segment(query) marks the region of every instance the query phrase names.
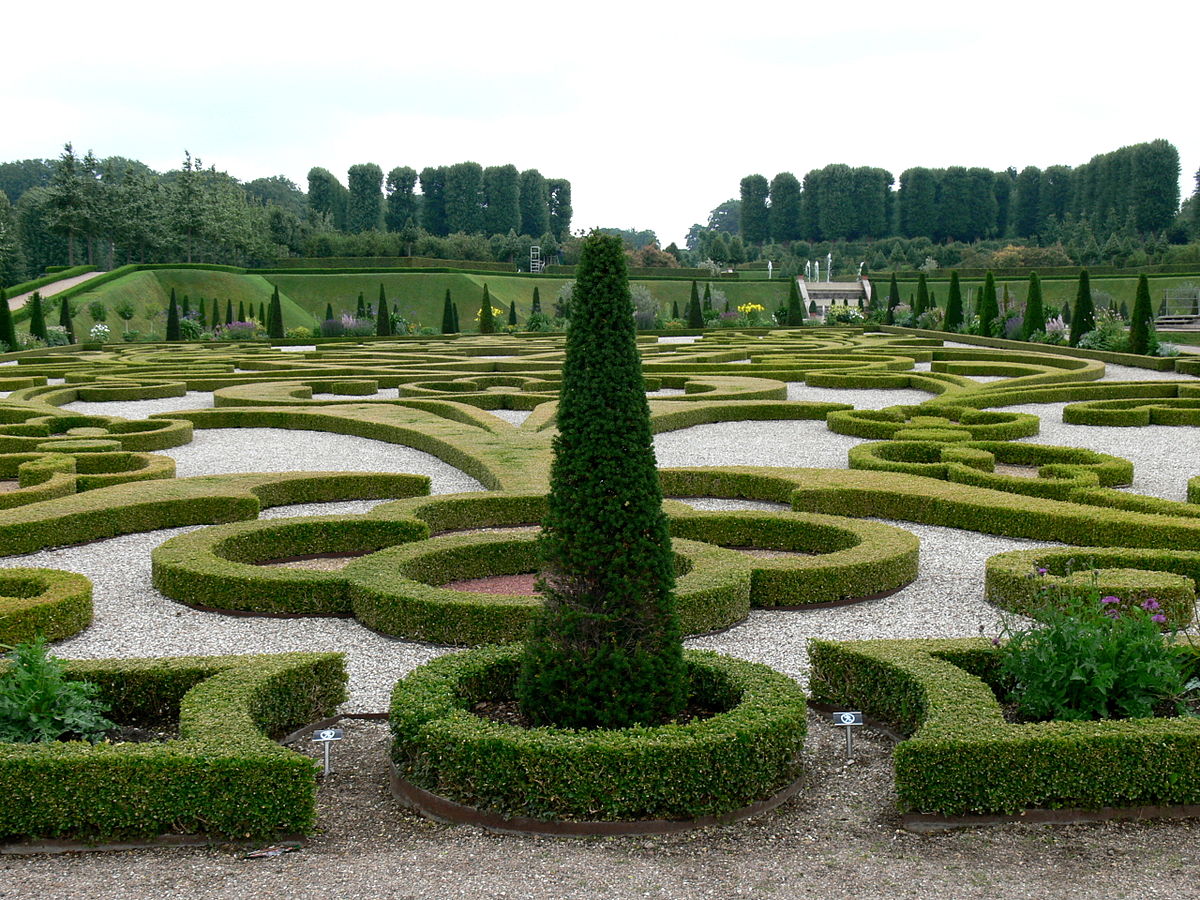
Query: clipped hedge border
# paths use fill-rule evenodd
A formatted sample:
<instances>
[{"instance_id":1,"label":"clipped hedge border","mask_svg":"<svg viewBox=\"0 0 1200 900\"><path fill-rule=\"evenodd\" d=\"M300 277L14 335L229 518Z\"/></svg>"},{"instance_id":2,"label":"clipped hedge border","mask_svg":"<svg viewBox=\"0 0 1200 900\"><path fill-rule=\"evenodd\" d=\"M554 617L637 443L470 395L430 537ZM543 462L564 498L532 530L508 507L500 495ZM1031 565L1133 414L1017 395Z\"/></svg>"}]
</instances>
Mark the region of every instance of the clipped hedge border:
<instances>
[{"instance_id":1,"label":"clipped hedge border","mask_svg":"<svg viewBox=\"0 0 1200 900\"><path fill-rule=\"evenodd\" d=\"M282 655L69 661L68 675L100 684L100 698L111 705L110 717L127 724L169 723L178 714L180 739L160 744L0 744L0 841L48 838L103 840L183 832L242 839L308 832L315 826L317 770L312 761L273 742L270 738L327 715L345 698L346 675L341 654L294 653Z\"/></svg>"},{"instance_id":2,"label":"clipped hedge border","mask_svg":"<svg viewBox=\"0 0 1200 900\"><path fill-rule=\"evenodd\" d=\"M912 429L942 429L966 433L970 440L1002 441L1037 435L1039 428L1038 416L1022 413L1001 413L975 410L965 407L941 406L932 411L929 407L913 406L895 406L880 410L831 411L827 416L827 426L832 432L875 440L890 440L899 432Z\"/></svg>"},{"instance_id":3,"label":"clipped hedge border","mask_svg":"<svg viewBox=\"0 0 1200 900\"><path fill-rule=\"evenodd\" d=\"M999 653L987 640L975 639L840 642L810 641L810 690L813 701L854 707L873 717L896 724L912 737L895 747L895 784L902 808L920 813L947 815L982 814L1014 814L1028 808L1096 808L1199 803L1200 794L1200 718L1152 719L1007 724L990 684L995 682Z\"/></svg>"},{"instance_id":4,"label":"clipped hedge border","mask_svg":"<svg viewBox=\"0 0 1200 900\"><path fill-rule=\"evenodd\" d=\"M0 569L0 645L12 646L33 641L40 636L52 641L68 637L81 631L91 623L93 613L91 581L84 576L72 572L43 568Z\"/></svg>"},{"instance_id":5,"label":"clipped hedge border","mask_svg":"<svg viewBox=\"0 0 1200 900\"><path fill-rule=\"evenodd\" d=\"M728 547L799 551L814 554L780 559L746 559L751 567L750 606L759 608L808 606L845 602L895 590L913 581L918 575L919 541L914 534L889 525L828 516L785 512L700 512L672 502L669 515L669 525L672 536Z\"/></svg>"},{"instance_id":6,"label":"clipped hedge border","mask_svg":"<svg viewBox=\"0 0 1200 900\"><path fill-rule=\"evenodd\" d=\"M1112 594L1127 600L1141 601L1153 596L1159 601L1169 629L1182 628L1192 622L1200 579L1200 551L1087 547L1081 548L1009 551L989 557L985 567L985 599L998 607L1036 618L1044 601L1041 591L1093 585L1103 595Z\"/></svg>"},{"instance_id":7,"label":"clipped hedge border","mask_svg":"<svg viewBox=\"0 0 1200 900\"><path fill-rule=\"evenodd\" d=\"M1200 399L1178 397L1152 400L1138 399L1097 400L1067 405L1063 410L1063 422L1069 424L1099 426L1142 426L1147 425L1192 426L1200 425Z\"/></svg>"},{"instance_id":8,"label":"clipped hedge border","mask_svg":"<svg viewBox=\"0 0 1200 900\"><path fill-rule=\"evenodd\" d=\"M904 473L1020 494L1059 500L1072 499L1074 491L1083 488L1129 484L1133 477L1133 465L1127 460L1081 448L1022 443L976 441L947 444L943 442L897 440L856 445L848 451L850 468ZM1037 468L1037 478L1030 478L994 472L996 463Z\"/></svg>"},{"instance_id":9,"label":"clipped hedge border","mask_svg":"<svg viewBox=\"0 0 1200 900\"><path fill-rule=\"evenodd\" d=\"M797 779L807 719L803 693L793 681L765 666L696 651L684 651L693 695L728 711L690 724L610 730L571 731L548 728L524 729L479 718L468 711L479 700L511 697L520 661L520 648L486 648L443 657L421 667L397 684L391 704L392 755L397 776L437 796L503 816L575 821L683 820L733 811L771 796Z\"/></svg>"}]
</instances>

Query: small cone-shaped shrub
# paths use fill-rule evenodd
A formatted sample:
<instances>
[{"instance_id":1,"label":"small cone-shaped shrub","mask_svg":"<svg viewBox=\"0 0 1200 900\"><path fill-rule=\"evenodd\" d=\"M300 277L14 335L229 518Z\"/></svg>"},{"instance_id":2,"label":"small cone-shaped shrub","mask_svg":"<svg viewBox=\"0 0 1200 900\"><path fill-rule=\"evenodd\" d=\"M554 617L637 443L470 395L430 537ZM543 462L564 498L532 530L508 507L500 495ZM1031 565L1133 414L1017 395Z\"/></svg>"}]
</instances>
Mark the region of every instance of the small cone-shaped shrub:
<instances>
[{"instance_id":1,"label":"small cone-shaped shrub","mask_svg":"<svg viewBox=\"0 0 1200 900\"><path fill-rule=\"evenodd\" d=\"M180 315L174 288L171 289L166 326L166 341L179 341L181 338L180 327Z\"/></svg>"},{"instance_id":2,"label":"small cone-shaped shrub","mask_svg":"<svg viewBox=\"0 0 1200 900\"><path fill-rule=\"evenodd\" d=\"M704 325L703 313L700 302L697 283L693 281L691 287L691 294L687 314L687 323L689 328L702 328Z\"/></svg>"},{"instance_id":3,"label":"small cone-shaped shrub","mask_svg":"<svg viewBox=\"0 0 1200 900\"><path fill-rule=\"evenodd\" d=\"M1070 346L1076 346L1080 338L1095 329L1095 320L1093 300L1090 288L1090 279L1087 268L1081 270L1079 279L1069 335Z\"/></svg>"},{"instance_id":4,"label":"small cone-shaped shrub","mask_svg":"<svg viewBox=\"0 0 1200 900\"><path fill-rule=\"evenodd\" d=\"M923 272L919 275L915 299L912 308L913 315L918 316L925 312L929 307L929 299L928 286L926 274Z\"/></svg>"},{"instance_id":5,"label":"small cone-shaped shrub","mask_svg":"<svg viewBox=\"0 0 1200 900\"><path fill-rule=\"evenodd\" d=\"M1153 311L1147 277L1142 273L1139 277L1130 327L1130 353L1147 354L1151 352L1154 340L1153 325Z\"/></svg>"},{"instance_id":6,"label":"small cone-shaped shrub","mask_svg":"<svg viewBox=\"0 0 1200 900\"><path fill-rule=\"evenodd\" d=\"M230 325L234 321L233 316L232 299L227 297L225 317L225 324Z\"/></svg>"},{"instance_id":7,"label":"small cone-shaped shrub","mask_svg":"<svg viewBox=\"0 0 1200 900\"><path fill-rule=\"evenodd\" d=\"M208 322L206 310L206 303L205 298L201 297L198 310L198 322L202 330L207 330L208 326Z\"/></svg>"},{"instance_id":8,"label":"small cone-shaped shrub","mask_svg":"<svg viewBox=\"0 0 1200 900\"><path fill-rule=\"evenodd\" d=\"M1044 330L1046 318L1045 314L1040 280L1036 272L1032 272L1030 276L1024 316L1022 323L1021 336L1023 340L1029 340L1031 335Z\"/></svg>"},{"instance_id":9,"label":"small cone-shaped shrub","mask_svg":"<svg viewBox=\"0 0 1200 900\"><path fill-rule=\"evenodd\" d=\"M356 318L362 319L366 317L366 312L363 293L361 291L358 296L358 300L356 312Z\"/></svg>"},{"instance_id":10,"label":"small cone-shaped shrub","mask_svg":"<svg viewBox=\"0 0 1200 900\"><path fill-rule=\"evenodd\" d=\"M34 291L29 302L30 308L30 320L29 331L31 335L45 341L47 337L45 315L42 300L39 292Z\"/></svg>"},{"instance_id":11,"label":"small cone-shaped shrub","mask_svg":"<svg viewBox=\"0 0 1200 900\"><path fill-rule=\"evenodd\" d=\"M706 283L703 300L703 310L710 311L714 308L712 306L711 289L711 284Z\"/></svg>"},{"instance_id":12,"label":"small cone-shaped shrub","mask_svg":"<svg viewBox=\"0 0 1200 900\"><path fill-rule=\"evenodd\" d=\"M249 321L247 318L244 301L240 300L238 305L237 320L242 322Z\"/></svg>"},{"instance_id":13,"label":"small cone-shaped shrub","mask_svg":"<svg viewBox=\"0 0 1200 900\"><path fill-rule=\"evenodd\" d=\"M63 298L60 303L60 312L59 323L65 330L70 343L74 343L75 341L70 303L68 299Z\"/></svg>"},{"instance_id":14,"label":"small cone-shaped shrub","mask_svg":"<svg viewBox=\"0 0 1200 900\"><path fill-rule=\"evenodd\" d=\"M461 330L460 325L459 311L456 302L452 303L453 315L453 325L454 333L460 333Z\"/></svg>"},{"instance_id":15,"label":"small cone-shaped shrub","mask_svg":"<svg viewBox=\"0 0 1200 900\"><path fill-rule=\"evenodd\" d=\"M259 303L258 320L265 328L267 317L267 313L266 308L262 302Z\"/></svg>"},{"instance_id":16,"label":"small cone-shaped shrub","mask_svg":"<svg viewBox=\"0 0 1200 900\"><path fill-rule=\"evenodd\" d=\"M672 300L672 311L671 316L673 320L679 320L679 309L677 300Z\"/></svg>"},{"instance_id":17,"label":"small cone-shaped shrub","mask_svg":"<svg viewBox=\"0 0 1200 900\"><path fill-rule=\"evenodd\" d=\"M8 301L7 292L0 286L0 340L5 346L4 351L9 352L17 350L17 340L14 323Z\"/></svg>"},{"instance_id":18,"label":"small cone-shaped shrub","mask_svg":"<svg viewBox=\"0 0 1200 900\"><path fill-rule=\"evenodd\" d=\"M815 299L810 301L809 308L809 314L815 316L818 312L818 307L816 303Z\"/></svg>"},{"instance_id":19,"label":"small cone-shaped shrub","mask_svg":"<svg viewBox=\"0 0 1200 900\"><path fill-rule=\"evenodd\" d=\"M787 304L786 325L791 326L798 326L803 325L805 316L803 307L796 279L792 278L790 281L789 294Z\"/></svg>"},{"instance_id":20,"label":"small cone-shaped shrub","mask_svg":"<svg viewBox=\"0 0 1200 900\"><path fill-rule=\"evenodd\" d=\"M451 297L451 293L448 288L445 293L441 330L443 334L451 334L455 333L455 324L453 307Z\"/></svg>"},{"instance_id":21,"label":"small cone-shaped shrub","mask_svg":"<svg viewBox=\"0 0 1200 900\"><path fill-rule=\"evenodd\" d=\"M518 322L517 314L515 306L515 301L510 301L510 307L509 307L507 324L514 327L517 326Z\"/></svg>"},{"instance_id":22,"label":"small cone-shaped shrub","mask_svg":"<svg viewBox=\"0 0 1200 900\"><path fill-rule=\"evenodd\" d=\"M1000 312L996 292L995 281L992 271L988 270L985 275L985 281L981 293L978 307L979 325L979 334L986 337L991 336L995 327L995 321L999 316Z\"/></svg>"},{"instance_id":23,"label":"small cone-shaped shrub","mask_svg":"<svg viewBox=\"0 0 1200 900\"><path fill-rule=\"evenodd\" d=\"M943 329L949 331L956 331L963 323L963 305L960 285L957 271L951 271L946 311Z\"/></svg>"},{"instance_id":24,"label":"small cone-shaped shrub","mask_svg":"<svg viewBox=\"0 0 1200 900\"><path fill-rule=\"evenodd\" d=\"M381 284L381 295L379 299L376 314L376 336L389 336L391 332L390 327L390 314L386 299L383 295Z\"/></svg>"},{"instance_id":25,"label":"small cone-shaped shrub","mask_svg":"<svg viewBox=\"0 0 1200 900\"><path fill-rule=\"evenodd\" d=\"M189 295L184 294L180 310L180 314L182 318L187 318L190 314L190 306Z\"/></svg>"},{"instance_id":26,"label":"small cone-shaped shrub","mask_svg":"<svg viewBox=\"0 0 1200 900\"><path fill-rule=\"evenodd\" d=\"M495 321L492 311L490 295L488 286L485 282L481 304L479 319L479 334L493 334L495 330Z\"/></svg>"},{"instance_id":27,"label":"small cone-shaped shrub","mask_svg":"<svg viewBox=\"0 0 1200 900\"><path fill-rule=\"evenodd\" d=\"M334 319L331 301L327 305L325 313L325 321L330 321Z\"/></svg>"},{"instance_id":28,"label":"small cone-shaped shrub","mask_svg":"<svg viewBox=\"0 0 1200 900\"><path fill-rule=\"evenodd\" d=\"M582 241L560 394L548 506L539 540L543 563L540 585L545 604L529 630L517 687L520 705L532 722L570 728L616 728L663 723L682 708L687 691L679 627L674 601L674 562L659 486L622 243L616 236L593 233Z\"/></svg>"},{"instance_id":29,"label":"small cone-shaped shrub","mask_svg":"<svg viewBox=\"0 0 1200 900\"><path fill-rule=\"evenodd\" d=\"M283 314L278 286L275 286L271 297L269 310L267 314L268 324L268 336L273 339L284 338L284 327Z\"/></svg>"},{"instance_id":30,"label":"small cone-shaped shrub","mask_svg":"<svg viewBox=\"0 0 1200 900\"><path fill-rule=\"evenodd\" d=\"M540 294L538 286L534 286L533 295L531 306L531 314L540 314L542 310L541 307Z\"/></svg>"},{"instance_id":31,"label":"small cone-shaped shrub","mask_svg":"<svg viewBox=\"0 0 1200 900\"><path fill-rule=\"evenodd\" d=\"M900 304L900 297L898 285L895 274L893 273L890 280L885 317L885 324L891 325L894 324L894 314L895 308Z\"/></svg>"}]
</instances>

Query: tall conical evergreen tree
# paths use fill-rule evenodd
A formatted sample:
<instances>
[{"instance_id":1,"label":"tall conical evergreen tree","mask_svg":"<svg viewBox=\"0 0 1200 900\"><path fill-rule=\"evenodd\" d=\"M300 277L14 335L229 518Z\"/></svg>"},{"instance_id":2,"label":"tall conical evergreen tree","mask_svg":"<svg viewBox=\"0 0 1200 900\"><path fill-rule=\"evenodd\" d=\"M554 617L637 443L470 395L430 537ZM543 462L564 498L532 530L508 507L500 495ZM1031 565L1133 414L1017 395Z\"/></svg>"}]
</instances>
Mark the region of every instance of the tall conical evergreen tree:
<instances>
[{"instance_id":1,"label":"tall conical evergreen tree","mask_svg":"<svg viewBox=\"0 0 1200 900\"><path fill-rule=\"evenodd\" d=\"M267 317L267 313L266 308L262 302L260 301L258 313L258 320L265 328Z\"/></svg>"},{"instance_id":2,"label":"tall conical evergreen tree","mask_svg":"<svg viewBox=\"0 0 1200 900\"><path fill-rule=\"evenodd\" d=\"M885 317L885 324L893 325L895 309L900 303L900 295L897 281L894 271L890 280Z\"/></svg>"},{"instance_id":3,"label":"tall conical evergreen tree","mask_svg":"<svg viewBox=\"0 0 1200 900\"><path fill-rule=\"evenodd\" d=\"M174 288L171 289L166 326L166 341L179 341L181 338L180 327L180 315Z\"/></svg>"},{"instance_id":4,"label":"tall conical evergreen tree","mask_svg":"<svg viewBox=\"0 0 1200 900\"><path fill-rule=\"evenodd\" d=\"M703 311L712 311L711 284L706 282L703 298Z\"/></svg>"},{"instance_id":5,"label":"tall conical evergreen tree","mask_svg":"<svg viewBox=\"0 0 1200 900\"><path fill-rule=\"evenodd\" d=\"M267 314L268 324L268 337L275 339L283 338L285 331L279 288L275 286L272 293L269 310Z\"/></svg>"},{"instance_id":6,"label":"tall conical evergreen tree","mask_svg":"<svg viewBox=\"0 0 1200 900\"><path fill-rule=\"evenodd\" d=\"M327 305L325 313L325 321L331 321L334 317L331 302L327 302Z\"/></svg>"},{"instance_id":7,"label":"tall conical evergreen tree","mask_svg":"<svg viewBox=\"0 0 1200 900\"><path fill-rule=\"evenodd\" d=\"M187 318L190 314L190 308L189 295L185 294L182 301L180 312L181 318Z\"/></svg>"},{"instance_id":8,"label":"tall conical evergreen tree","mask_svg":"<svg viewBox=\"0 0 1200 900\"><path fill-rule=\"evenodd\" d=\"M245 322L249 320L246 315L244 300L239 300L237 317L237 321Z\"/></svg>"},{"instance_id":9,"label":"tall conical evergreen tree","mask_svg":"<svg viewBox=\"0 0 1200 900\"><path fill-rule=\"evenodd\" d=\"M1095 320L1093 300L1090 287L1090 279L1088 271L1085 267L1080 273L1069 335L1070 346L1076 346L1080 338L1095 329Z\"/></svg>"},{"instance_id":10,"label":"tall conical evergreen tree","mask_svg":"<svg viewBox=\"0 0 1200 900\"><path fill-rule=\"evenodd\" d=\"M1151 353L1154 341L1153 320L1153 309L1146 274L1140 274L1138 282L1129 333L1130 337L1130 352L1141 354Z\"/></svg>"},{"instance_id":11,"label":"tall conical evergreen tree","mask_svg":"<svg viewBox=\"0 0 1200 900\"><path fill-rule=\"evenodd\" d=\"M514 301L510 301L507 324L514 327L518 325L518 319Z\"/></svg>"},{"instance_id":12,"label":"tall conical evergreen tree","mask_svg":"<svg viewBox=\"0 0 1200 900\"><path fill-rule=\"evenodd\" d=\"M623 728L639 724L658 725L679 712L686 698L686 678L674 598L674 559L662 503L636 337L624 250L618 237L594 233L582 241L560 393L549 497L539 543L543 561L540 585L545 604L529 630L517 686L520 707L532 722L568 728Z\"/></svg>"},{"instance_id":13,"label":"tall conical evergreen tree","mask_svg":"<svg viewBox=\"0 0 1200 900\"><path fill-rule=\"evenodd\" d=\"M208 323L206 309L206 302L204 297L201 296L198 309L198 322L202 330L208 330Z\"/></svg>"},{"instance_id":14,"label":"tall conical evergreen tree","mask_svg":"<svg viewBox=\"0 0 1200 900\"><path fill-rule=\"evenodd\" d=\"M952 270L950 276L950 282L948 290L948 297L944 322L944 330L954 333L963 323L963 305L960 285L957 270Z\"/></svg>"},{"instance_id":15,"label":"tall conical evergreen tree","mask_svg":"<svg viewBox=\"0 0 1200 900\"><path fill-rule=\"evenodd\" d=\"M671 317L674 321L679 319L679 309L677 300L672 300L672 308Z\"/></svg>"},{"instance_id":16,"label":"tall conical evergreen tree","mask_svg":"<svg viewBox=\"0 0 1200 900\"><path fill-rule=\"evenodd\" d=\"M540 295L538 286L534 286L533 295L531 306L531 314L540 314L542 311L541 306Z\"/></svg>"},{"instance_id":17,"label":"tall conical evergreen tree","mask_svg":"<svg viewBox=\"0 0 1200 900\"><path fill-rule=\"evenodd\" d=\"M454 333L459 333L461 332L459 312L456 302L452 302L453 318L453 329Z\"/></svg>"},{"instance_id":18,"label":"tall conical evergreen tree","mask_svg":"<svg viewBox=\"0 0 1200 900\"><path fill-rule=\"evenodd\" d=\"M694 280L691 285L691 293L687 313L687 324L689 328L703 328L704 322L697 283Z\"/></svg>"},{"instance_id":19,"label":"tall conical evergreen tree","mask_svg":"<svg viewBox=\"0 0 1200 900\"><path fill-rule=\"evenodd\" d=\"M385 296L381 285L380 295L376 312L376 336L388 336L391 334L390 323L390 313Z\"/></svg>"},{"instance_id":20,"label":"tall conical evergreen tree","mask_svg":"<svg viewBox=\"0 0 1200 900\"><path fill-rule=\"evenodd\" d=\"M488 285L485 282L481 304L479 319L479 334L493 334L495 330L495 324Z\"/></svg>"},{"instance_id":21,"label":"tall conical evergreen tree","mask_svg":"<svg viewBox=\"0 0 1200 900\"><path fill-rule=\"evenodd\" d=\"M1000 313L996 292L995 281L992 271L988 270L985 275L985 281L982 289L978 306L979 326L979 334L986 337L994 335L995 321Z\"/></svg>"},{"instance_id":22,"label":"tall conical evergreen tree","mask_svg":"<svg viewBox=\"0 0 1200 900\"><path fill-rule=\"evenodd\" d=\"M233 316L232 298L227 298L225 314L225 324L230 325L234 321Z\"/></svg>"},{"instance_id":23,"label":"tall conical evergreen tree","mask_svg":"<svg viewBox=\"0 0 1200 900\"><path fill-rule=\"evenodd\" d=\"M359 291L356 314L356 318L362 319L366 317L366 312L363 293Z\"/></svg>"},{"instance_id":24,"label":"tall conical evergreen tree","mask_svg":"<svg viewBox=\"0 0 1200 900\"><path fill-rule=\"evenodd\" d=\"M918 275L918 281L915 299L913 303L912 310L914 317L919 316L925 312L929 306L929 298L927 278L926 274L923 272Z\"/></svg>"},{"instance_id":25,"label":"tall conical evergreen tree","mask_svg":"<svg viewBox=\"0 0 1200 900\"><path fill-rule=\"evenodd\" d=\"M63 297L60 303L60 312L59 323L65 330L70 343L75 343L75 338L72 319L72 313L69 300Z\"/></svg>"},{"instance_id":26,"label":"tall conical evergreen tree","mask_svg":"<svg viewBox=\"0 0 1200 900\"><path fill-rule=\"evenodd\" d=\"M44 343L47 339L47 334L44 310L41 296L38 291L34 291L29 301L30 311L30 320L29 331L32 336L41 339Z\"/></svg>"},{"instance_id":27,"label":"tall conical evergreen tree","mask_svg":"<svg viewBox=\"0 0 1200 900\"><path fill-rule=\"evenodd\" d=\"M1064 302L1061 313L1064 324L1070 325L1072 321L1071 306L1069 302L1065 301Z\"/></svg>"},{"instance_id":28,"label":"tall conical evergreen tree","mask_svg":"<svg viewBox=\"0 0 1200 900\"><path fill-rule=\"evenodd\" d=\"M0 286L0 340L5 346L5 352L11 352L16 351L18 346L14 322L5 289Z\"/></svg>"},{"instance_id":29,"label":"tall conical evergreen tree","mask_svg":"<svg viewBox=\"0 0 1200 900\"><path fill-rule=\"evenodd\" d=\"M450 290L446 289L444 301L441 330L443 334L453 334L456 330L455 325L454 312L452 303Z\"/></svg>"},{"instance_id":30,"label":"tall conical evergreen tree","mask_svg":"<svg viewBox=\"0 0 1200 900\"><path fill-rule=\"evenodd\" d=\"M1031 272L1029 282L1024 317L1022 322L1021 339L1028 341L1034 333L1044 331L1046 319L1039 276L1035 272Z\"/></svg>"},{"instance_id":31,"label":"tall conical evergreen tree","mask_svg":"<svg viewBox=\"0 0 1200 900\"><path fill-rule=\"evenodd\" d=\"M800 326L804 324L805 316L804 310L796 279L790 278L789 294L787 303L786 326Z\"/></svg>"}]
</instances>

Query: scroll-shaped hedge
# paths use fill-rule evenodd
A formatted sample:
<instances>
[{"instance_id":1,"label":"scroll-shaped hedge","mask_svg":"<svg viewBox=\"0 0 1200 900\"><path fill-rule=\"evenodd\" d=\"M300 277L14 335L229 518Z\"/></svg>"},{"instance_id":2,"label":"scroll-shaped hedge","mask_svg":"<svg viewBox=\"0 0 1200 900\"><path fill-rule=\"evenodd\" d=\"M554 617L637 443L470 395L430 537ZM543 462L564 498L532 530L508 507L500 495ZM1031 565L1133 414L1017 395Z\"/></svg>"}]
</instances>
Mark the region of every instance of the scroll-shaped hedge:
<instances>
[{"instance_id":1,"label":"scroll-shaped hedge","mask_svg":"<svg viewBox=\"0 0 1200 900\"><path fill-rule=\"evenodd\" d=\"M39 636L53 641L78 633L91 623L93 614L91 581L84 576L72 572L43 568L0 569L0 645L13 645L30 642Z\"/></svg>"},{"instance_id":2,"label":"scroll-shaped hedge","mask_svg":"<svg viewBox=\"0 0 1200 900\"><path fill-rule=\"evenodd\" d=\"M829 412L826 425L832 432L876 440L894 440L902 431L932 429L952 431L966 435L965 440L982 440L1001 441L1036 435L1039 429L1038 417L1030 414L984 411L958 406L894 406L879 410L858 410Z\"/></svg>"}]
</instances>

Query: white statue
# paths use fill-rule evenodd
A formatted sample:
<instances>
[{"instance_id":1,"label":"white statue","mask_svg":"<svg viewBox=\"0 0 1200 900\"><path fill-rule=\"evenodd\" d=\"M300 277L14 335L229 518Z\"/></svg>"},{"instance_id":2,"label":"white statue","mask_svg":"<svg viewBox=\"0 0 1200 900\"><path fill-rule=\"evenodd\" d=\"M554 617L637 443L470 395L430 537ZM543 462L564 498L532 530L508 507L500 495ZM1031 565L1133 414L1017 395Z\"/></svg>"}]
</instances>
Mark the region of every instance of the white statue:
<instances>
[{"instance_id":1,"label":"white statue","mask_svg":"<svg viewBox=\"0 0 1200 900\"><path fill-rule=\"evenodd\" d=\"M863 270L865 266L865 261L861 261L859 265L858 270L858 278L861 279L863 275Z\"/></svg>"},{"instance_id":2,"label":"white statue","mask_svg":"<svg viewBox=\"0 0 1200 900\"><path fill-rule=\"evenodd\" d=\"M768 260L768 264L767 268L768 274L768 279L771 280L773 276L773 261Z\"/></svg>"},{"instance_id":3,"label":"white statue","mask_svg":"<svg viewBox=\"0 0 1200 900\"><path fill-rule=\"evenodd\" d=\"M828 252L826 263L826 281L832 281L832 254Z\"/></svg>"},{"instance_id":4,"label":"white statue","mask_svg":"<svg viewBox=\"0 0 1200 900\"><path fill-rule=\"evenodd\" d=\"M811 280L811 260L806 260L805 269L805 274L804 276L806 280Z\"/></svg>"}]
</instances>

